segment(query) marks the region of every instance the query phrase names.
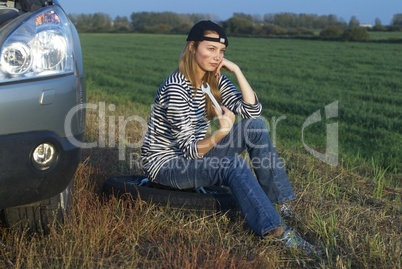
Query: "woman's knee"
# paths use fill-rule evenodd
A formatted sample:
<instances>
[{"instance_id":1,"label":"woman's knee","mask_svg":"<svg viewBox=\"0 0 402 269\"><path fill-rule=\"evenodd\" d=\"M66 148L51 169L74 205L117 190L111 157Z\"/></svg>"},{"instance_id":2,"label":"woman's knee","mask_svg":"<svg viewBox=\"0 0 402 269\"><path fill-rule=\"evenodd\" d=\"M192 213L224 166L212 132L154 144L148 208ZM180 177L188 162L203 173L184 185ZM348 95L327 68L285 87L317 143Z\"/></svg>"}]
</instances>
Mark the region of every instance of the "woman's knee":
<instances>
[{"instance_id":1,"label":"woman's knee","mask_svg":"<svg viewBox=\"0 0 402 269\"><path fill-rule=\"evenodd\" d=\"M258 118L256 119L247 119L244 124L244 129L247 135L249 142L256 142L262 138L266 139L268 138L269 140L269 132L267 126L263 118Z\"/></svg>"},{"instance_id":2,"label":"woman's knee","mask_svg":"<svg viewBox=\"0 0 402 269\"><path fill-rule=\"evenodd\" d=\"M223 171L225 171L226 178L225 176L225 178L233 180L234 179L240 179L244 177L245 175L243 174L251 173L249 166L245 159L238 155L235 156L230 158L224 158L223 162L221 163L221 167Z\"/></svg>"},{"instance_id":3,"label":"woman's knee","mask_svg":"<svg viewBox=\"0 0 402 269\"><path fill-rule=\"evenodd\" d=\"M253 119L251 120L249 125L250 125L249 129L260 130L268 133L267 123L266 120L260 117L260 118Z\"/></svg>"}]
</instances>

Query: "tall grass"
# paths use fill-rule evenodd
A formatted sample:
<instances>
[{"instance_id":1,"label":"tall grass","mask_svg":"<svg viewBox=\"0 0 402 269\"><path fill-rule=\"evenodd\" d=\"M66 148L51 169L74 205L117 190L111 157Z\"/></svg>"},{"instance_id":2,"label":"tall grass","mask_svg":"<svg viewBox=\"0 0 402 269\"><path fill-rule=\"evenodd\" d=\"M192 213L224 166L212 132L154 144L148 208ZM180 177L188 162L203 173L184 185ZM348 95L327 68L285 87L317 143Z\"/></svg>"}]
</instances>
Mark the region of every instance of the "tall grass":
<instances>
[{"instance_id":1,"label":"tall grass","mask_svg":"<svg viewBox=\"0 0 402 269\"><path fill-rule=\"evenodd\" d=\"M272 238L260 239L252 234L240 216L232 216L208 212L194 213L167 208L132 200L128 195L126 199L106 198L101 195L101 189L104 179L119 172L119 168L109 161L117 156L115 151L107 149L84 150L81 163L75 177L74 207L63 225L52 227L48 236L32 235L2 228L0 232L0 267L5 268L271 268L400 268L402 264L401 256L402 244L400 240L402 202L394 197L402 194L400 189L387 188L387 194L378 199L374 194L375 184L371 179L338 167L330 169L320 162L301 152L282 152L286 159L291 160L288 170L298 197L292 204L299 218L288 222L305 237L326 249L326 256L321 259L313 259L284 249Z\"/></svg>"},{"instance_id":2,"label":"tall grass","mask_svg":"<svg viewBox=\"0 0 402 269\"><path fill-rule=\"evenodd\" d=\"M285 249L273 238L261 239L252 234L240 216L207 212L186 212L166 207L160 207L137 200L102 196L102 184L109 176L140 172L137 167L132 167L130 161L118 161L119 150L108 143L118 137L118 116L128 117L134 114L147 118L155 91L158 85L174 68L183 38L179 36L115 35L83 35L82 39L87 73L88 101L95 104L104 102L107 109L112 103L117 107L107 111L106 122L101 121L97 110L87 111L87 141L99 141L99 125L113 126L114 136L109 132L105 147L82 150L82 159L75 177L74 205L64 224L51 227L49 235L44 236L0 228L0 268L304 268L402 268L402 244L400 237L402 230L401 175L383 167L384 159L372 158L366 162L368 149L353 153L353 162L332 167L309 155L301 146L290 147L290 140L297 144L300 121L339 97L343 108L339 120L344 129L340 135L355 138L343 141L342 155L350 143L356 148L368 148L369 142L360 138L366 127L361 125L369 114L362 115L354 110L368 95L374 102L372 106L367 103L367 109L376 107L374 99L380 98L385 111L392 114L397 101L377 93L357 94L358 82L354 82L362 73L348 74L352 69L335 68L347 78L335 77L332 81L321 72L331 67L325 59L320 60L327 52L340 50L352 56L362 50L379 49L370 45L282 40L235 39L229 48L234 50L233 57L245 69L266 110L266 117L286 115L287 124L278 135L278 150L286 162L286 168L297 196L292 204L299 218L288 220L289 224L310 241L326 249L325 257L313 259ZM127 138L140 140L143 131L133 123L126 127ZM390 129L385 132L383 126L377 131L394 138L396 130ZM335 81L355 86L349 91L335 85ZM332 56L332 61L346 63L350 61ZM318 64L316 73L307 67L314 63ZM399 85L397 79L390 76L390 81ZM303 68L311 79L303 78ZM257 57L253 54L266 53L270 55ZM127 153L139 150L127 147ZM398 117L394 121L390 118L390 123L399 123ZM372 85L362 79L362 85ZM383 91L392 91L385 86ZM318 85L328 86L321 89ZM345 47L353 49L343 51Z\"/></svg>"}]
</instances>

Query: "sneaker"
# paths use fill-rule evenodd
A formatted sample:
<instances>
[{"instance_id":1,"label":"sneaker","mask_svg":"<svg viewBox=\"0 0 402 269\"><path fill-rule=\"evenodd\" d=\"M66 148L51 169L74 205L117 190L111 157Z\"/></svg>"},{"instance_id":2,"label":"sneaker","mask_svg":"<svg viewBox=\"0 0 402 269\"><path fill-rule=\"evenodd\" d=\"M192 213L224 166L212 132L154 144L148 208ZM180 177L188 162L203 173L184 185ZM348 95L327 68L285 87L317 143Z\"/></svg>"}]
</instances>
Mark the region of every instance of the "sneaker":
<instances>
[{"instance_id":1,"label":"sneaker","mask_svg":"<svg viewBox=\"0 0 402 269\"><path fill-rule=\"evenodd\" d=\"M292 219L297 221L301 221L301 218L300 218L289 204L282 204L279 208L280 213L283 218L288 219Z\"/></svg>"},{"instance_id":2,"label":"sneaker","mask_svg":"<svg viewBox=\"0 0 402 269\"><path fill-rule=\"evenodd\" d=\"M291 228L287 227L287 228L281 237L281 241L284 246L290 248L295 249L301 252L306 255L311 256L322 256L324 253L323 249L318 248L305 240L293 230Z\"/></svg>"},{"instance_id":3,"label":"sneaker","mask_svg":"<svg viewBox=\"0 0 402 269\"><path fill-rule=\"evenodd\" d=\"M282 217L286 217L290 218L294 216L294 212L292 208L287 204L283 204L280 206L280 210Z\"/></svg>"}]
</instances>

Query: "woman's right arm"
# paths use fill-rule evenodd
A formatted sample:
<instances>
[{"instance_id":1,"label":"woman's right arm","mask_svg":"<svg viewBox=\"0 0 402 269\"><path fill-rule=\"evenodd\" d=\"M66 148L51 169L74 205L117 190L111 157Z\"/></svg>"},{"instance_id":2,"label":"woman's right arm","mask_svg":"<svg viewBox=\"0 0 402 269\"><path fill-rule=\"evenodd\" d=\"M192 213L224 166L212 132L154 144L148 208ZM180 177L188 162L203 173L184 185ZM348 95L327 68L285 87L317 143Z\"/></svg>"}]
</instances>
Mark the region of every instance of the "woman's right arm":
<instances>
[{"instance_id":1,"label":"woman's right arm","mask_svg":"<svg viewBox=\"0 0 402 269\"><path fill-rule=\"evenodd\" d=\"M215 131L212 135L197 142L197 148L198 154L201 158L202 157L207 153L214 147L229 133L233 126L235 120L235 116L233 112L223 106L221 106L223 113L224 114L219 115L219 112L215 109L218 116L220 127L217 131Z\"/></svg>"}]
</instances>

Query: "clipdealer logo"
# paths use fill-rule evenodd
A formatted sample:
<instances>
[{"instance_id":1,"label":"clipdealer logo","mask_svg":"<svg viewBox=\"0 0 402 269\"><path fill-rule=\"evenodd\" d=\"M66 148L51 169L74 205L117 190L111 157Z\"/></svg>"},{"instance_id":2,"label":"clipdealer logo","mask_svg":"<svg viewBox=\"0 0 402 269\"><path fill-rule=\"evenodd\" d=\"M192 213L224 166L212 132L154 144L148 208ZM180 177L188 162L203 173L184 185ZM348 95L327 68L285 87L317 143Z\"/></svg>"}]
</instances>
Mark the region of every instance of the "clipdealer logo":
<instances>
[{"instance_id":1,"label":"clipdealer logo","mask_svg":"<svg viewBox=\"0 0 402 269\"><path fill-rule=\"evenodd\" d=\"M114 112L117 106L111 104L107 106L103 101L98 104L86 103L81 105L77 105L68 112L64 124L66 134L72 144L77 147L88 149L98 147L105 147L118 148L120 161L126 160L126 148L137 149L142 146L143 139L147 129L147 123L145 119L137 115L133 115L128 117L120 116L107 116L107 111ZM338 100L324 107L324 117L322 117L321 108L308 117L302 126L301 133L302 142L305 149L316 158L332 166L338 166L338 146L339 142L338 135L338 122L335 122L326 124L326 147L324 153L315 150L305 142L305 131L307 127L325 120L330 120L338 117ZM83 142L79 141L73 136L73 130L74 122L79 114L88 109L98 111L98 122L99 134L98 141L90 142ZM134 142L129 142L126 136L127 127L130 123L134 123L140 127L141 138ZM277 135L278 123L286 119L286 115L278 118L273 117L271 124L265 120L274 145L276 141ZM130 156L130 163L134 162L140 162L140 155L133 152ZM109 123L107 128L106 120ZM115 134L117 130L118 138ZM117 119L117 127L115 123Z\"/></svg>"},{"instance_id":2,"label":"clipdealer logo","mask_svg":"<svg viewBox=\"0 0 402 269\"><path fill-rule=\"evenodd\" d=\"M76 106L71 109L66 116L64 126L65 131L70 143L79 148L88 149L98 147L103 148L107 147L114 148L117 146L119 150L119 160L123 162L126 158L126 148L141 148L143 137L147 128L147 123L145 119L137 115L132 115L128 117L120 116L106 116L107 110L111 112L115 111L116 107L115 105L111 104L106 108L105 102L101 102L97 104L88 103ZM82 110L87 110L89 109L98 111L98 124L99 132L98 141L90 142L81 142L74 137L72 127L77 114ZM127 138L127 127L130 123L141 126L141 140L134 142L130 142ZM106 128L106 117L110 125ZM117 139L118 143L116 145L116 131L118 136ZM118 123L116 128L116 119Z\"/></svg>"},{"instance_id":3,"label":"clipdealer logo","mask_svg":"<svg viewBox=\"0 0 402 269\"><path fill-rule=\"evenodd\" d=\"M304 132L307 127L313 124L323 121L323 117L321 115L321 110L317 110L317 111L307 118L302 127L302 139L303 145L307 151L315 157L324 162L332 166L338 166L338 155L339 147L338 149L339 139L339 127L337 122L326 124L326 149L324 153L319 152L315 150L308 146L305 142ZM325 120L329 120L338 117L338 101L336 101L326 106L325 107Z\"/></svg>"}]
</instances>

